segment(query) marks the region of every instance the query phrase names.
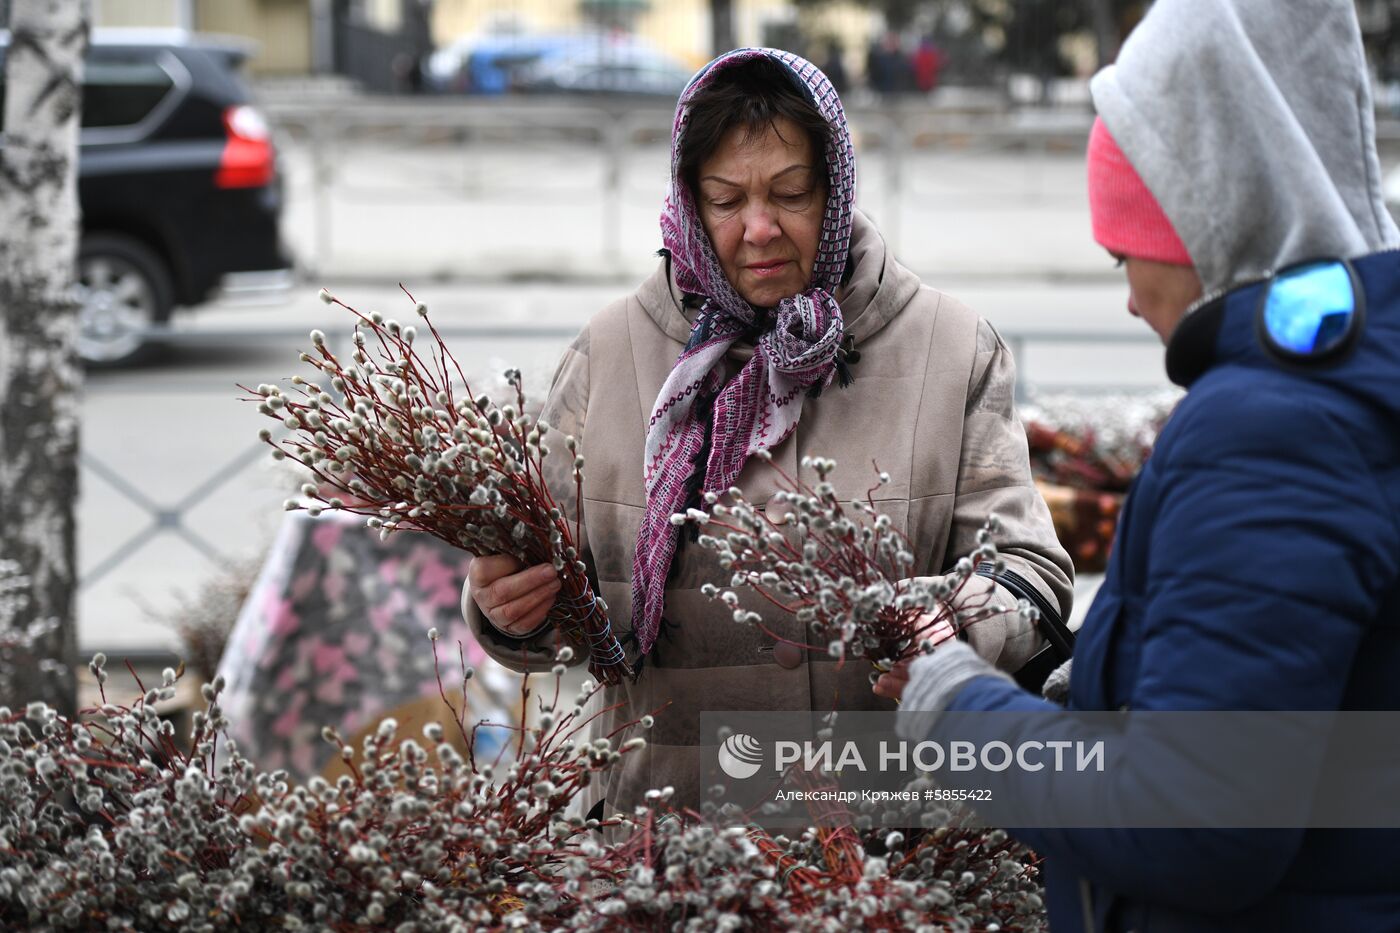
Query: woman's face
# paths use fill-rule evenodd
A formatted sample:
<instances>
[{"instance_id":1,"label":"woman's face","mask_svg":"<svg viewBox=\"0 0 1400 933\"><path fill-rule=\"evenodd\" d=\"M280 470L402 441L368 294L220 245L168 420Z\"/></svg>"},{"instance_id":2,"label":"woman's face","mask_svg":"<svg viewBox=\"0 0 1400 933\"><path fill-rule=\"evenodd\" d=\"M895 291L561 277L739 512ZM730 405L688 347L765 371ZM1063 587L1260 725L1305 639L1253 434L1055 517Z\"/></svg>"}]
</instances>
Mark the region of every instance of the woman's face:
<instances>
[{"instance_id":1,"label":"woman's face","mask_svg":"<svg viewBox=\"0 0 1400 933\"><path fill-rule=\"evenodd\" d=\"M699 168L696 197L699 215L727 279L741 297L755 307L770 307L810 286L828 196L809 136L787 118L779 118L762 133L745 140L746 127L734 127Z\"/></svg>"},{"instance_id":2,"label":"woman's face","mask_svg":"<svg viewBox=\"0 0 1400 933\"><path fill-rule=\"evenodd\" d=\"M1124 264L1129 285L1128 309L1131 314L1142 319L1157 333L1165 345L1187 310L1203 293L1201 280L1193 267L1165 263L1133 257L1114 256Z\"/></svg>"}]
</instances>

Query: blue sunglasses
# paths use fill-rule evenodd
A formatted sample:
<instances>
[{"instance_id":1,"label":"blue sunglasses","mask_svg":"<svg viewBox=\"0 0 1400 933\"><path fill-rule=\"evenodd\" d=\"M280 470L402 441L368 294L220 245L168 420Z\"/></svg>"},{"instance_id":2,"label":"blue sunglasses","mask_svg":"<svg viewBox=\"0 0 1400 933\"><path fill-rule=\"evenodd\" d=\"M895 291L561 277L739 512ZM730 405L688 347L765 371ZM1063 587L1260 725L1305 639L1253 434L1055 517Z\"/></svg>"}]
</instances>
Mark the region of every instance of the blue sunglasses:
<instances>
[{"instance_id":1,"label":"blue sunglasses","mask_svg":"<svg viewBox=\"0 0 1400 933\"><path fill-rule=\"evenodd\" d=\"M1264 349L1281 362L1295 365L1334 362L1346 355L1356 344L1364 325L1364 294L1354 268L1347 261L1318 261L1303 264L1281 272L1271 281L1261 298L1256 317L1256 335Z\"/></svg>"}]
</instances>

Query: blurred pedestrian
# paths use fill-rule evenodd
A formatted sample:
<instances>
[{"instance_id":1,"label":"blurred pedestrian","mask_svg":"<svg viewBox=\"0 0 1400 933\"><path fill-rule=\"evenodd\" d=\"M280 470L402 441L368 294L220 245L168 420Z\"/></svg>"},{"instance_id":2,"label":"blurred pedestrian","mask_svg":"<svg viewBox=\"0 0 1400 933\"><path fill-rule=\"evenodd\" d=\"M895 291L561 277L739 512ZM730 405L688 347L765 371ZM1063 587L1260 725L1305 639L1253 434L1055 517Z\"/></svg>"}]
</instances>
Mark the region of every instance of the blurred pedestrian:
<instances>
[{"instance_id":1,"label":"blurred pedestrian","mask_svg":"<svg viewBox=\"0 0 1400 933\"><path fill-rule=\"evenodd\" d=\"M394 55L391 61L391 72L393 79L395 92L403 94L420 94L423 89L423 63L422 58L405 50Z\"/></svg>"},{"instance_id":2,"label":"blurred pedestrian","mask_svg":"<svg viewBox=\"0 0 1400 933\"><path fill-rule=\"evenodd\" d=\"M871 88L882 96L889 97L905 92L911 84L910 63L903 49L899 35L891 30L872 43L867 59L867 79Z\"/></svg>"},{"instance_id":3,"label":"blurred pedestrian","mask_svg":"<svg viewBox=\"0 0 1400 933\"><path fill-rule=\"evenodd\" d=\"M912 64L913 78L916 89L923 94L928 94L935 90L938 85L940 76L946 60L945 54L935 43L932 36L925 36L921 41L913 57Z\"/></svg>"},{"instance_id":4,"label":"blurred pedestrian","mask_svg":"<svg viewBox=\"0 0 1400 933\"><path fill-rule=\"evenodd\" d=\"M892 709L869 691L867 671L809 649L804 624L761 603L762 626L737 625L729 608L703 596L702 586L730 582L711 552L687 541L670 518L740 486L751 500L777 511L781 474L813 480L808 456L834 457L843 465L831 479L843 499L867 495L872 460L892 476L878 503L913 544L918 574L936 577L973 549L988 513L1000 516L1000 570L989 564L960 591L966 599L1010 609L1027 593L1064 614L1070 608L1072 567L1031 477L1026 439L1013 407L1014 366L1009 350L987 322L898 263L873 223L855 208L855 155L841 102L821 70L790 52L748 48L726 54L702 70L685 91L674 123L669 194L661 219L662 260L638 291L595 315L563 359L543 412L553 449L565 448L559 432L579 436L587 467L583 485L582 554L641 673L638 680L601 691L595 728L603 736L658 710L647 748L601 775L586 804L629 814L650 787L674 786L673 807L698 807L702 803L699 711ZM516 670L548 670L554 662L557 577L549 565L526 569L509 556L474 560L463 611L486 652ZM972 627L968 637L980 657L1016 672L1040 649L1042 639L1029 621L1013 611ZM575 515L571 458L550 482L566 516Z\"/></svg>"},{"instance_id":5,"label":"blurred pedestrian","mask_svg":"<svg viewBox=\"0 0 1400 933\"><path fill-rule=\"evenodd\" d=\"M827 44L824 61L820 66L838 95L844 95L849 87L849 79L844 60L844 49L839 39L832 38Z\"/></svg>"},{"instance_id":6,"label":"blurred pedestrian","mask_svg":"<svg viewBox=\"0 0 1400 933\"><path fill-rule=\"evenodd\" d=\"M1098 114L1087 153L1094 238L1126 267L1130 310L1165 341L1167 375L1187 390L1126 501L1105 581L1078 635L1067 704L1076 711L1400 710L1400 269L1400 238L1382 197L1369 82L1354 8L1350 0L1160 0L1091 87ZM1249 931L1395 930L1400 922L1400 830L1046 828L1016 832L1045 859L1050 919L1053 930ZM913 712L900 731L937 740L943 711L1053 711L961 645L951 644L882 678L875 689ZM1238 797L1269 795L1281 814L1308 814L1316 803L1320 747L1287 748L1291 772L1272 786L1236 786L1206 754L1176 753L1165 770L1111 756L1102 768L1112 785L1096 803L1107 826L1121 802L1159 800L1168 823L1196 780ZM996 800L1026 798L1023 772L977 776ZM1035 740L1094 740L1084 727L1052 715L1061 727L1037 730Z\"/></svg>"}]
</instances>

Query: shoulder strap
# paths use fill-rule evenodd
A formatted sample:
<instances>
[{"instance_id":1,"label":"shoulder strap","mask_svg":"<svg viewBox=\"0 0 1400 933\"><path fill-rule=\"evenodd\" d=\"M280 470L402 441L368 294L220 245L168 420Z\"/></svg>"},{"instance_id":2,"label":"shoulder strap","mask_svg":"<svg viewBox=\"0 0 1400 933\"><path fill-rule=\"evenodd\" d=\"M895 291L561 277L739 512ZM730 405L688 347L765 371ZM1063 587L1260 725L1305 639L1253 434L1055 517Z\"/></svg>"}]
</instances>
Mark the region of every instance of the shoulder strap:
<instances>
[{"instance_id":1,"label":"shoulder strap","mask_svg":"<svg viewBox=\"0 0 1400 933\"><path fill-rule=\"evenodd\" d=\"M1046 678L1058 666L1072 657L1076 634L1067 627L1058 610L1036 588L1014 571L1007 569L997 572L992 562L983 562L975 569L978 575L994 580L1019 599L1024 599L1037 608L1039 615L1038 627L1049 643L1016 672L1015 677L1022 687L1038 694Z\"/></svg>"}]
</instances>

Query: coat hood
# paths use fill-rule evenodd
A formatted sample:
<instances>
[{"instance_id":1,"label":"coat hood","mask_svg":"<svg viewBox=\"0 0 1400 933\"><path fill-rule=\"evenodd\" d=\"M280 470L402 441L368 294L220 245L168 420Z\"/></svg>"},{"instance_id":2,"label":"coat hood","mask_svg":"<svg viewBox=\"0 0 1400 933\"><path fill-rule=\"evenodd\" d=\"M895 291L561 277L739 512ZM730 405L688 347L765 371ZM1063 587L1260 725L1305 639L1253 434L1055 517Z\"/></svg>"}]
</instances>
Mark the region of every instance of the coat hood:
<instances>
[{"instance_id":1,"label":"coat hood","mask_svg":"<svg viewBox=\"0 0 1400 933\"><path fill-rule=\"evenodd\" d=\"M850 256L852 272L847 283L836 292L848 336L858 345L877 332L904 310L921 286L918 277L895 259L875 224L860 210L854 210ZM656 271L637 289L636 297L651 318L668 336L684 345L689 339L698 308L687 306L685 292L678 282L674 265L663 258ZM753 352L751 345L735 344L730 353L745 358Z\"/></svg>"},{"instance_id":2,"label":"coat hood","mask_svg":"<svg viewBox=\"0 0 1400 933\"><path fill-rule=\"evenodd\" d=\"M1353 3L1343 0L1159 0L1125 44L1116 64L1102 70L1091 83L1094 103L1107 128L1162 207L1187 248L1208 294L1266 277L1283 267L1314 258L1351 259L1397 245L1400 236L1383 202L1369 79Z\"/></svg>"}]
</instances>

